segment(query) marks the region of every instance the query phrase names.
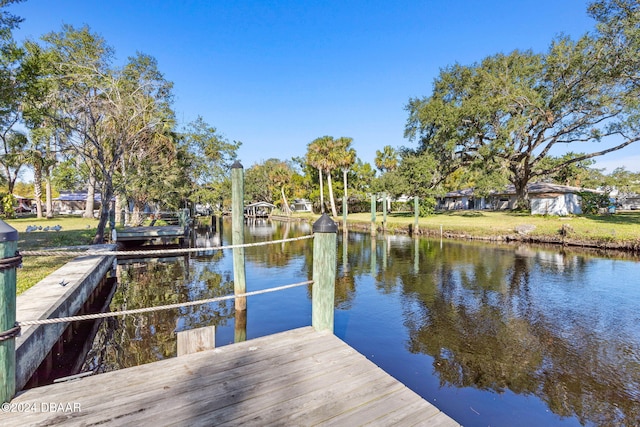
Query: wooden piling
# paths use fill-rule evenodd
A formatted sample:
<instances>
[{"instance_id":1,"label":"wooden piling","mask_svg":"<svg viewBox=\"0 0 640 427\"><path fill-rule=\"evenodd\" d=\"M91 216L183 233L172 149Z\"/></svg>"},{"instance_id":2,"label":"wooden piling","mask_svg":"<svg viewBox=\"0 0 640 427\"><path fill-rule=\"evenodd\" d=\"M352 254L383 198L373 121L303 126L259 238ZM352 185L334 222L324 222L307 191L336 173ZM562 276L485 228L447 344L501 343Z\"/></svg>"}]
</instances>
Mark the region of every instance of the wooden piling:
<instances>
[{"instance_id":1,"label":"wooden piling","mask_svg":"<svg viewBox=\"0 0 640 427\"><path fill-rule=\"evenodd\" d=\"M241 342L246 341L247 337L247 310L235 310L234 339L234 343L238 343Z\"/></svg>"},{"instance_id":2,"label":"wooden piling","mask_svg":"<svg viewBox=\"0 0 640 427\"><path fill-rule=\"evenodd\" d=\"M382 197L383 217L383 231L386 231L387 217L387 193L385 192L384 191Z\"/></svg>"},{"instance_id":3,"label":"wooden piling","mask_svg":"<svg viewBox=\"0 0 640 427\"><path fill-rule=\"evenodd\" d=\"M413 233L417 235L419 231L419 198L418 196L414 196L414 229Z\"/></svg>"},{"instance_id":4,"label":"wooden piling","mask_svg":"<svg viewBox=\"0 0 640 427\"><path fill-rule=\"evenodd\" d=\"M375 236L377 231L376 226L376 195L372 193L371 198L371 236Z\"/></svg>"},{"instance_id":5,"label":"wooden piling","mask_svg":"<svg viewBox=\"0 0 640 427\"><path fill-rule=\"evenodd\" d=\"M14 328L16 320L16 262L7 259L16 259L18 234L14 228L0 220L0 252L4 263L0 269L0 333L6 333ZM14 396L16 389L16 380L15 336L8 336L0 342L0 400L4 403L9 402Z\"/></svg>"},{"instance_id":6,"label":"wooden piling","mask_svg":"<svg viewBox=\"0 0 640 427\"><path fill-rule=\"evenodd\" d=\"M346 188L345 190L345 194L343 197L342 201L343 221L343 232L347 233L347 224L348 206L348 202L346 194Z\"/></svg>"},{"instance_id":7,"label":"wooden piling","mask_svg":"<svg viewBox=\"0 0 640 427\"><path fill-rule=\"evenodd\" d=\"M312 229L314 233L313 258L313 276L312 305L312 325L316 331L328 330L334 331L334 320L335 288L336 270L337 226L328 215L324 214L313 224Z\"/></svg>"},{"instance_id":8,"label":"wooden piling","mask_svg":"<svg viewBox=\"0 0 640 427\"><path fill-rule=\"evenodd\" d=\"M183 331L177 332L177 357L215 348L215 326L210 326L204 327Z\"/></svg>"},{"instance_id":9,"label":"wooden piling","mask_svg":"<svg viewBox=\"0 0 640 427\"><path fill-rule=\"evenodd\" d=\"M240 245L244 244L244 205L243 201L244 191L243 165L237 160L231 167L232 183L232 245ZM245 258L244 247L233 248L234 291L236 295L246 293ZM246 310L246 297L235 297L235 310Z\"/></svg>"}]
</instances>

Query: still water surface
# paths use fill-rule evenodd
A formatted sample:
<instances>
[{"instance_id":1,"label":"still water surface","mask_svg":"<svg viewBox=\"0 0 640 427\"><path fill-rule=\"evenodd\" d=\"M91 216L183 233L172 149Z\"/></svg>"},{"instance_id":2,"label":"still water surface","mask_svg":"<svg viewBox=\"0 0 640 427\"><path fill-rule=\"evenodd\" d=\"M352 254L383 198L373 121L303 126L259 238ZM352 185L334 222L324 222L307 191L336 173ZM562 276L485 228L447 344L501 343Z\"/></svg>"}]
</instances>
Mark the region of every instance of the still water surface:
<instances>
[{"instance_id":1,"label":"still water surface","mask_svg":"<svg viewBox=\"0 0 640 427\"><path fill-rule=\"evenodd\" d=\"M372 240L368 234L349 232L347 239L339 232L335 322L335 334L403 383L465 426L608 426L640 424L640 262L633 258L619 259L595 256L588 253L509 245L496 245L411 238L407 236L380 235ZM232 301L106 320L99 331L83 369L105 372L176 356L176 331L215 324L217 347L234 342L236 321ZM118 286L110 305L114 311L222 296L232 293L232 251L224 250L153 261L120 260L117 270ZM245 249L248 292L311 279L312 240L301 241ZM245 335L249 339L311 324L311 289L305 286L248 298ZM245 242L282 239L311 233L309 224L258 222L246 228ZM230 224L225 223L221 234L209 228L199 229L194 237L199 247L230 243Z\"/></svg>"}]
</instances>

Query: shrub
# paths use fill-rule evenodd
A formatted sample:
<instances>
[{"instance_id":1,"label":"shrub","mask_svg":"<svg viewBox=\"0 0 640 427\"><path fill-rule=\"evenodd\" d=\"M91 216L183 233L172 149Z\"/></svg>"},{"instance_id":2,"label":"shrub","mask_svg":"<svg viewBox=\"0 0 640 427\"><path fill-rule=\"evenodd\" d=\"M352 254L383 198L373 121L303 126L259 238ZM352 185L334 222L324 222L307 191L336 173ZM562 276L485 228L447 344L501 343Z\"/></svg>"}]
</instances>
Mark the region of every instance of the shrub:
<instances>
[{"instance_id":1,"label":"shrub","mask_svg":"<svg viewBox=\"0 0 640 427\"><path fill-rule=\"evenodd\" d=\"M436 200L432 196L427 198L421 198L419 201L419 210L420 208L419 217L426 217L434 214L436 206Z\"/></svg>"},{"instance_id":2,"label":"shrub","mask_svg":"<svg viewBox=\"0 0 640 427\"><path fill-rule=\"evenodd\" d=\"M600 208L605 208L609 206L610 202L608 194L602 194L590 192L580 192L576 193L581 197L581 209L584 214L598 214Z\"/></svg>"}]
</instances>

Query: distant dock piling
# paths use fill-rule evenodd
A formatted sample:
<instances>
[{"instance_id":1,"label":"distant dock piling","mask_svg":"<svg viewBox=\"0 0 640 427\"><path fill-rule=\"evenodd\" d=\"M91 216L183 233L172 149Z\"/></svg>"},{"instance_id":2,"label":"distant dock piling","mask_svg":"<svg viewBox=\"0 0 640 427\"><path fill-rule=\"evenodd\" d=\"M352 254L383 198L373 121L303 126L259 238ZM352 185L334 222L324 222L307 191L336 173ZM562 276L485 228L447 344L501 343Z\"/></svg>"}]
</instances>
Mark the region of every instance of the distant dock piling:
<instances>
[{"instance_id":1,"label":"distant dock piling","mask_svg":"<svg viewBox=\"0 0 640 427\"><path fill-rule=\"evenodd\" d=\"M15 339L20 329L16 327L16 268L20 263L20 256L17 249L18 232L12 227L0 220L0 249L2 256L0 263L0 400L4 403L11 401L16 391L16 364Z\"/></svg>"},{"instance_id":2,"label":"distant dock piling","mask_svg":"<svg viewBox=\"0 0 640 427\"><path fill-rule=\"evenodd\" d=\"M371 198L371 236L375 236L377 232L376 221L376 195L372 193Z\"/></svg>"},{"instance_id":3,"label":"distant dock piling","mask_svg":"<svg viewBox=\"0 0 640 427\"><path fill-rule=\"evenodd\" d=\"M238 160L231 166L232 184L232 245L244 245L244 203L243 199L244 193L244 177L242 164ZM244 247L237 247L233 249L234 290L235 295L246 293L245 256ZM235 310L246 310L246 297L239 297L235 299Z\"/></svg>"}]
</instances>

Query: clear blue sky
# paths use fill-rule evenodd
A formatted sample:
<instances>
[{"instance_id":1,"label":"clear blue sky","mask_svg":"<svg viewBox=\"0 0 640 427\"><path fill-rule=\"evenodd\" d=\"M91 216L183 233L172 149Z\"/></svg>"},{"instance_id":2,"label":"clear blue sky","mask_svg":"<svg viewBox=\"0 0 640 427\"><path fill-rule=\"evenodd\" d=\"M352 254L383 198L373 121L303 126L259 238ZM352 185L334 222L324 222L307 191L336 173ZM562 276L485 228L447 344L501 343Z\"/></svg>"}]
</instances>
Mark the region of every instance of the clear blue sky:
<instances>
[{"instance_id":1,"label":"clear blue sky","mask_svg":"<svg viewBox=\"0 0 640 427\"><path fill-rule=\"evenodd\" d=\"M154 56L166 78L174 82L175 108L179 122L184 125L200 115L229 139L243 142L238 155L245 168L272 157L283 159L304 155L309 141L324 135L353 137L358 157L373 164L376 150L385 146L412 146L403 136L407 114L404 108L409 98L430 95L432 82L441 68L454 63L470 64L495 53L531 49L537 52L544 51L554 36L563 33L576 37L593 28L593 22L586 14L587 0L465 0L364 1L334 0L329 1L115 0L28 0L9 9L26 20L14 34L16 40L35 39L48 32L60 30L64 23L79 27L85 24L98 33L114 48L120 65L138 51ZM632 170L640 170L640 147L631 147L601 158L597 165L610 168L623 165Z\"/></svg>"}]
</instances>

